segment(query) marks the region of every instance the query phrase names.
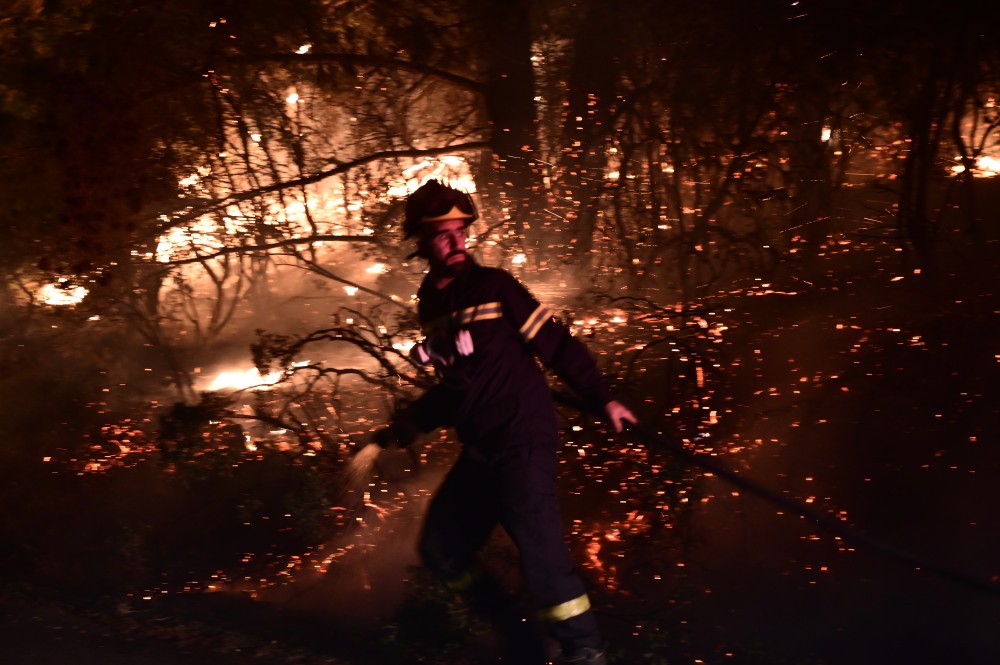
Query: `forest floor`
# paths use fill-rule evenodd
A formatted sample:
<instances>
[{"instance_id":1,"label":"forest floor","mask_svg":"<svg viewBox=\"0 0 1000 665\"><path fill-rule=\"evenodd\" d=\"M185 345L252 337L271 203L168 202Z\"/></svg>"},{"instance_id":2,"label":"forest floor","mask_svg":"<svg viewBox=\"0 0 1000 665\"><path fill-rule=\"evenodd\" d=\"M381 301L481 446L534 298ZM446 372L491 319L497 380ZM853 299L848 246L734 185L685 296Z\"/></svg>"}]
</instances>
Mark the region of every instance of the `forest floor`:
<instances>
[{"instance_id":1,"label":"forest floor","mask_svg":"<svg viewBox=\"0 0 1000 665\"><path fill-rule=\"evenodd\" d=\"M797 503L843 520L838 533L715 478L705 478L704 501L694 514L683 560L665 556L657 580L682 566L687 587L682 621L658 636L638 636L633 616L597 605L618 664L735 663L739 665L993 664L1000 649L1000 510L1000 283L996 250L980 254L957 250L940 262L938 275L914 276L889 260L850 259L823 278L793 290L730 301L725 405L729 413L714 435L748 443L724 461L746 478ZM16 583L0 587L0 661L6 664L153 665L247 664L498 663L490 637L477 635L450 656L430 648L419 657L390 656L380 641L406 597L414 558L398 554L419 524L420 502L399 519L396 549L368 556L364 579L321 580L263 603L216 593L146 609L73 601ZM336 607L324 607L322 599L337 596Z\"/></svg>"}]
</instances>

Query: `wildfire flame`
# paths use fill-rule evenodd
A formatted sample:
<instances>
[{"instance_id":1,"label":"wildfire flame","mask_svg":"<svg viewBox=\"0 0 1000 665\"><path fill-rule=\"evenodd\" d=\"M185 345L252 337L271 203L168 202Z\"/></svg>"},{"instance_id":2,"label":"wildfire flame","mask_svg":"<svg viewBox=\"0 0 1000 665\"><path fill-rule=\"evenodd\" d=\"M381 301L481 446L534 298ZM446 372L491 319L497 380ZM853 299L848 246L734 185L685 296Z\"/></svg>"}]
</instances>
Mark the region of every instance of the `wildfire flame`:
<instances>
[{"instance_id":1,"label":"wildfire flame","mask_svg":"<svg viewBox=\"0 0 1000 665\"><path fill-rule=\"evenodd\" d=\"M53 306L72 306L81 302L87 295L89 290L82 286L69 286L67 280L61 278L61 280L43 285L35 294L43 304Z\"/></svg>"},{"instance_id":2,"label":"wildfire flame","mask_svg":"<svg viewBox=\"0 0 1000 665\"><path fill-rule=\"evenodd\" d=\"M471 193L478 191L467 162L463 157L455 155L443 155L432 159L426 159L411 166L403 171L402 175L405 180L401 182L397 182L388 188L387 196L394 198L401 198L414 191L430 179L446 180L451 187Z\"/></svg>"},{"instance_id":3,"label":"wildfire flame","mask_svg":"<svg viewBox=\"0 0 1000 665\"><path fill-rule=\"evenodd\" d=\"M981 155L975 162L975 166L971 169L973 176L983 178L1000 176L1000 159L987 155ZM961 164L957 164L950 169L955 173L963 173L967 168Z\"/></svg>"},{"instance_id":4,"label":"wildfire flame","mask_svg":"<svg viewBox=\"0 0 1000 665\"><path fill-rule=\"evenodd\" d=\"M208 391L253 389L258 390L267 390L281 379L283 373L279 371L263 375L255 368L241 371L239 370L221 371L206 387Z\"/></svg>"}]
</instances>

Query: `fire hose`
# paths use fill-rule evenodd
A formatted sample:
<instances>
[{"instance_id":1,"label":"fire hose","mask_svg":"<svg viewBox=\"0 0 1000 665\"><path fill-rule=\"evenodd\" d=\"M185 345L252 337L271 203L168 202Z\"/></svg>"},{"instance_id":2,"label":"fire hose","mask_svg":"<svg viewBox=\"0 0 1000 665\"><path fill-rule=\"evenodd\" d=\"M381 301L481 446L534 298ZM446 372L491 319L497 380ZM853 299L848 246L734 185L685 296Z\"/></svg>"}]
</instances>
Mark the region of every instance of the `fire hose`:
<instances>
[{"instance_id":1,"label":"fire hose","mask_svg":"<svg viewBox=\"0 0 1000 665\"><path fill-rule=\"evenodd\" d=\"M996 596L1000 596L1000 584L971 576L923 558L851 528L842 521L761 485L728 467L714 458L695 452L674 437L653 430L639 422L633 423L625 422L625 431L651 450L669 454L689 465L700 468L748 493L790 512L809 520L824 530L840 537L845 541L894 561L912 566L958 584ZM578 400L563 393L553 392L557 402L583 412L590 412Z\"/></svg>"}]
</instances>

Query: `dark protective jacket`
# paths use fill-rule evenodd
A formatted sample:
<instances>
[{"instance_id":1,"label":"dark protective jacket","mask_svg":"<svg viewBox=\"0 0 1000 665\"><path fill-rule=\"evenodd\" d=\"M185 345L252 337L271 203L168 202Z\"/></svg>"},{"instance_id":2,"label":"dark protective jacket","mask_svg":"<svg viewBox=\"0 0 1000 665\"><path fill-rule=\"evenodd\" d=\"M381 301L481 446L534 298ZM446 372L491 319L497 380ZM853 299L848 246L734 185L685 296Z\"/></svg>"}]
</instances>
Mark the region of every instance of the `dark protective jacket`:
<instances>
[{"instance_id":1,"label":"dark protective jacket","mask_svg":"<svg viewBox=\"0 0 1000 665\"><path fill-rule=\"evenodd\" d=\"M470 356L457 356L451 365L437 367L441 382L417 400L408 410L420 430L427 432L442 426L455 426L460 439L466 444L487 443L504 444L495 438L513 433L532 438L538 429L555 436L554 408L547 381L536 359L555 372L595 412L601 412L612 397L596 364L584 345L571 335L567 327L553 318L553 312L541 304L509 273L501 269L482 267L470 260L470 266L442 289L437 289L427 277L418 291L420 324L429 341L442 340L446 346L462 328L472 335L474 350Z\"/></svg>"}]
</instances>

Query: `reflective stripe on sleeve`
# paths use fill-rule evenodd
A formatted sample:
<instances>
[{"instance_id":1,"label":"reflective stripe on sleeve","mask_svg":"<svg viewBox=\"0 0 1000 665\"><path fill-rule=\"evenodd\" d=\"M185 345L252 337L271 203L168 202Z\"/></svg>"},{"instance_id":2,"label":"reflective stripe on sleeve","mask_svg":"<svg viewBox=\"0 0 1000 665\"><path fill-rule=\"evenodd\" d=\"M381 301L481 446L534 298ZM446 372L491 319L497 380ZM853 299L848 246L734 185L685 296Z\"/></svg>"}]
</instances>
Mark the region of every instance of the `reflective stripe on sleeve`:
<instances>
[{"instance_id":1,"label":"reflective stripe on sleeve","mask_svg":"<svg viewBox=\"0 0 1000 665\"><path fill-rule=\"evenodd\" d=\"M431 335L451 328L456 323L460 326L465 326L473 322L502 318L502 302L494 301L466 308L438 318L423 324L422 329L425 335Z\"/></svg>"},{"instance_id":2,"label":"reflective stripe on sleeve","mask_svg":"<svg viewBox=\"0 0 1000 665\"><path fill-rule=\"evenodd\" d=\"M545 621L554 623L564 621L587 612L591 607L588 596L585 594L575 598L554 606L540 610L538 613L539 618Z\"/></svg>"},{"instance_id":3,"label":"reflective stripe on sleeve","mask_svg":"<svg viewBox=\"0 0 1000 665\"><path fill-rule=\"evenodd\" d=\"M532 313L521 327L519 331L526 342L530 342L535 336L543 325L553 316L552 310L544 305L539 305Z\"/></svg>"},{"instance_id":4,"label":"reflective stripe on sleeve","mask_svg":"<svg viewBox=\"0 0 1000 665\"><path fill-rule=\"evenodd\" d=\"M501 302L497 301L485 303L461 310L453 314L453 318L458 321L459 325L464 326L472 322L500 318L502 314Z\"/></svg>"}]
</instances>

